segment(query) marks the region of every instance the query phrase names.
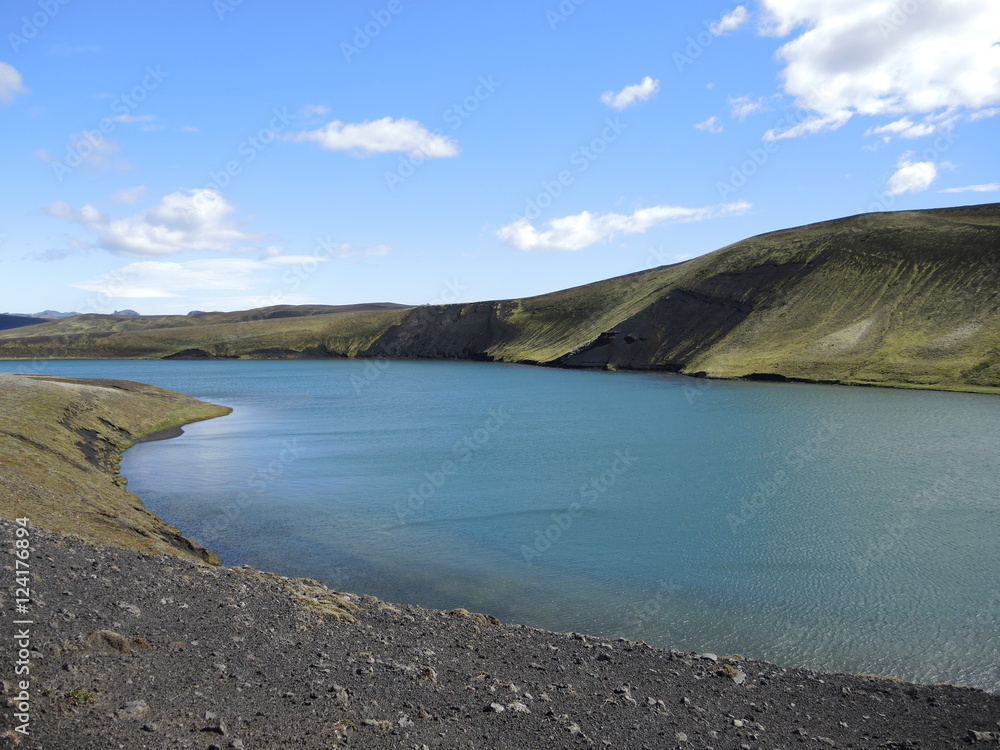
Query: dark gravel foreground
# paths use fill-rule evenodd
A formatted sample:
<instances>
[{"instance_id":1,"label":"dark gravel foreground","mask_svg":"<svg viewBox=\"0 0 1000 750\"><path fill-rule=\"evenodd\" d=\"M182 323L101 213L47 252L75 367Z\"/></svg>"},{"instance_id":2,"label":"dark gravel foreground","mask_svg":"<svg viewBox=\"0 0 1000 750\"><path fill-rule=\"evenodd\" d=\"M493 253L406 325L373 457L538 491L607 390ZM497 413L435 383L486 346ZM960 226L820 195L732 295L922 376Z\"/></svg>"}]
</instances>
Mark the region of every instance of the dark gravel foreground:
<instances>
[{"instance_id":1,"label":"dark gravel foreground","mask_svg":"<svg viewBox=\"0 0 1000 750\"><path fill-rule=\"evenodd\" d=\"M280 578L245 568L214 568L174 558L88 544L32 528L30 737L14 733L16 645L12 647L14 523L0 520L0 542L7 584L2 588L4 709L0 724L0 746L62 750L168 748L518 748L858 748L940 748L1000 746L1000 696L968 688L908 684L893 680L780 668L768 663L654 649L644 644L502 625L485 616L383 604L374 598L334 594L311 583Z\"/></svg>"}]
</instances>

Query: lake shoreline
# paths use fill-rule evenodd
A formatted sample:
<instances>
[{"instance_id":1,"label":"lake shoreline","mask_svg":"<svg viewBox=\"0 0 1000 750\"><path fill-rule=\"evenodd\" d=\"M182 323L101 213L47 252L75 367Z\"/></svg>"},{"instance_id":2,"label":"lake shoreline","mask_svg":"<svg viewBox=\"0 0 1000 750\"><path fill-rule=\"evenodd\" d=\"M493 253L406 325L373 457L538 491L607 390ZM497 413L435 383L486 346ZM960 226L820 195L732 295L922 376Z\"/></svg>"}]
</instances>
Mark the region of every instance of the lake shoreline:
<instances>
[{"instance_id":1,"label":"lake shoreline","mask_svg":"<svg viewBox=\"0 0 1000 750\"><path fill-rule=\"evenodd\" d=\"M969 688L780 668L766 662L652 648L641 643L543 631L457 610L449 613L333 592L317 582L287 579L246 568L221 568L87 542L37 528L29 528L39 581L31 598L40 637L35 641L36 733L28 747L74 746L81 750L106 747L110 737L129 746L165 747L193 731L225 735L258 746L328 747L330 730L365 737L365 747L397 747L400 741L440 743L443 730L455 740L500 738L492 747L571 747L582 741L677 743L802 742L819 748L832 742L863 747L888 743L920 742L922 747L948 747L977 735L988 740L1000 721L1000 696ZM67 712L66 696L76 689L93 697ZM5 549L13 549L15 523L1 522ZM97 574L84 576L74 573L83 560Z\"/></svg>"},{"instance_id":2,"label":"lake shoreline","mask_svg":"<svg viewBox=\"0 0 1000 750\"><path fill-rule=\"evenodd\" d=\"M385 356L319 357L307 352L285 356L256 356L252 354L240 356L218 356L205 352L195 356L171 356L167 358L139 357L126 358L112 357L76 357L54 358L50 361L163 361L216 362L220 361L249 362L271 361L278 362L302 361L311 362L326 360L388 363L397 362L462 362L547 368L567 371L674 375L703 382L759 382L822 385L900 390L931 391L950 393L964 393L995 396L1000 394L1000 387L964 385L925 384L906 382L880 382L830 378L813 378L777 373L753 373L737 376L721 376L698 372L688 372L660 367L639 368L633 367L580 366L555 362L515 361L475 358L391 357ZM38 358L22 358L0 357L0 362L36 361Z\"/></svg>"},{"instance_id":3,"label":"lake shoreline","mask_svg":"<svg viewBox=\"0 0 1000 750\"><path fill-rule=\"evenodd\" d=\"M83 542L39 529L29 529L38 582L33 593L32 738L21 745L28 748L74 747L78 750L102 750L110 744L164 749L192 736L220 740L232 747L325 749L348 741L375 748L472 745L495 748L569 748L582 746L719 747L761 746L949 748L965 742L994 742L1000 721L1000 696L964 686L911 684L894 679L789 668L740 657L653 648L642 643L502 624L489 616L384 603L372 597L333 592L313 580L284 578L247 568L222 568ZM16 524L0 520L4 548L12 549ZM13 735L10 714L3 715L0 734ZM90 575L73 574L84 563Z\"/></svg>"}]
</instances>

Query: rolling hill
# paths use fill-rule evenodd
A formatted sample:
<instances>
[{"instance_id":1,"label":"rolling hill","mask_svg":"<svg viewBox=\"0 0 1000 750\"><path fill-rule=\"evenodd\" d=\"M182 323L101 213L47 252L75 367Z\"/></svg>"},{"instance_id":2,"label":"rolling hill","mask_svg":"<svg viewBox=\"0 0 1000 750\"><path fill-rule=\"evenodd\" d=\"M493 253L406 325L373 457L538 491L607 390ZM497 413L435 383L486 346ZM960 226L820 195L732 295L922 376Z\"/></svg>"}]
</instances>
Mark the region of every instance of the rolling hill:
<instances>
[{"instance_id":1,"label":"rolling hill","mask_svg":"<svg viewBox=\"0 0 1000 750\"><path fill-rule=\"evenodd\" d=\"M467 359L577 367L665 371L724 378L791 379L824 382L1000 392L1000 203L968 207L867 214L759 235L688 261L531 298L411 308L388 304L344 306L281 306L236 313L131 317L84 315L0 334L0 358L88 357L195 358L363 357Z\"/></svg>"}]
</instances>

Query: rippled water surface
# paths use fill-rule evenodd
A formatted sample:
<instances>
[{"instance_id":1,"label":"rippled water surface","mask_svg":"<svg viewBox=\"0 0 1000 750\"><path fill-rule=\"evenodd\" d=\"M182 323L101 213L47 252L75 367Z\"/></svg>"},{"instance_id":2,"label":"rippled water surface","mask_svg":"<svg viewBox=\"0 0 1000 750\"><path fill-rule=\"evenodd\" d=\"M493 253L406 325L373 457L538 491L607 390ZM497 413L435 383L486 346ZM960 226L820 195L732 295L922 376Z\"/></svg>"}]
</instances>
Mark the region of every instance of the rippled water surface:
<instances>
[{"instance_id":1,"label":"rippled water surface","mask_svg":"<svg viewBox=\"0 0 1000 750\"><path fill-rule=\"evenodd\" d=\"M629 637L668 647L749 655L789 665L969 684L1000 691L1000 399L989 396L809 385L718 382L663 375L598 373L472 363L315 361L144 362L69 361L43 363L48 374L128 378L148 382L235 407L232 416L189 426L180 439L137 445L126 453L122 471L149 508L219 553L223 561L322 579L334 588L440 608L462 607L545 628ZM25 366L6 361L0 369L17 372Z\"/></svg>"}]
</instances>

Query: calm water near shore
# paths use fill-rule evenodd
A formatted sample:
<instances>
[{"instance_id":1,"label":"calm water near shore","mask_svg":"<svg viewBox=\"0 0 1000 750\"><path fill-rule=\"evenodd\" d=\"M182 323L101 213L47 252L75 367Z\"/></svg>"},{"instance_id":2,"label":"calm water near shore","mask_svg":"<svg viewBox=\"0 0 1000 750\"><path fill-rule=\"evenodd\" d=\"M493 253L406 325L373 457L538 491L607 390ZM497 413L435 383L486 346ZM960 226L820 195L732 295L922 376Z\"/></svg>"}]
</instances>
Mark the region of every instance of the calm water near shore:
<instances>
[{"instance_id":1,"label":"calm water near shore","mask_svg":"<svg viewBox=\"0 0 1000 750\"><path fill-rule=\"evenodd\" d=\"M434 607L491 612L503 620L558 630L622 636L666 647L743 654L787 665L968 684L1000 692L1000 398L978 395L789 384L719 382L664 375L584 372L476 363L327 361L52 361L33 366L46 374L136 379L234 407L232 416L188 426L180 439L136 445L125 454L122 473L151 510L219 553L224 562L321 579L333 588ZM29 363L0 362L0 371L27 371Z\"/></svg>"}]
</instances>

